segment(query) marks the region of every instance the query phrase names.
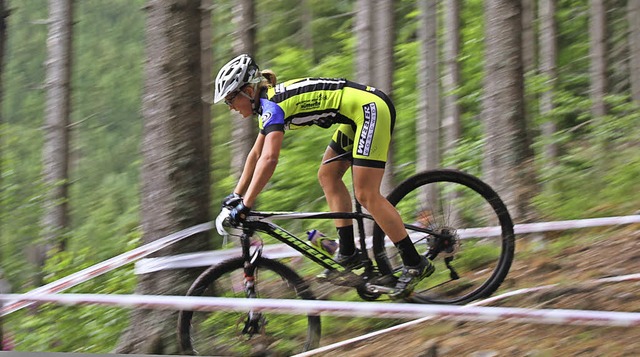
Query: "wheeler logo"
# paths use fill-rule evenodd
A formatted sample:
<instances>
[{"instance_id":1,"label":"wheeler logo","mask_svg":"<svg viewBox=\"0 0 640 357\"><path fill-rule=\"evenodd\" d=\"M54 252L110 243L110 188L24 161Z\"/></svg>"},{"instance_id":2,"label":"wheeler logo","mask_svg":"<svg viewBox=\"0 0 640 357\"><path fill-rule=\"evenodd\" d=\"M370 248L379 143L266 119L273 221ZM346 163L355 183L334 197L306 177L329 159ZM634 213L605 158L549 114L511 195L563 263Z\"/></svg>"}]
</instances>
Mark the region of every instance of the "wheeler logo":
<instances>
[{"instance_id":1,"label":"wheeler logo","mask_svg":"<svg viewBox=\"0 0 640 357\"><path fill-rule=\"evenodd\" d=\"M360 136L358 142L358 147L356 153L363 156L370 156L371 145L374 135L377 118L377 108L375 103L371 102L363 106L364 119L362 128Z\"/></svg>"}]
</instances>

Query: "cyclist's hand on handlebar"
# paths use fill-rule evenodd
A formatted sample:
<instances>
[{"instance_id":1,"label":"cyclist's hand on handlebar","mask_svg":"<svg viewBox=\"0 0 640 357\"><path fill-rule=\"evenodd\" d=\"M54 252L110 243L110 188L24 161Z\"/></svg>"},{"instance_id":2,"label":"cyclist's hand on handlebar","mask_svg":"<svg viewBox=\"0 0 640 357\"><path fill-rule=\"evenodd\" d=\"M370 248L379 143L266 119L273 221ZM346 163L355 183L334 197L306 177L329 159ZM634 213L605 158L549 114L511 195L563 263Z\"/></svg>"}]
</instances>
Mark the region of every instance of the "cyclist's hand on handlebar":
<instances>
[{"instance_id":1,"label":"cyclist's hand on handlebar","mask_svg":"<svg viewBox=\"0 0 640 357\"><path fill-rule=\"evenodd\" d=\"M226 207L223 207L220 213L217 217L215 221L216 227L217 232L222 236L226 236L229 234L226 229L229 225L229 217L230 209Z\"/></svg>"},{"instance_id":2,"label":"cyclist's hand on handlebar","mask_svg":"<svg viewBox=\"0 0 640 357\"><path fill-rule=\"evenodd\" d=\"M245 221L246 218L251 209L251 208L246 206L240 199L240 203L230 211L229 216L229 220L230 224L237 227L238 226Z\"/></svg>"},{"instance_id":3,"label":"cyclist's hand on handlebar","mask_svg":"<svg viewBox=\"0 0 640 357\"><path fill-rule=\"evenodd\" d=\"M250 207L245 206L241 198L240 201L235 207L223 206L220 213L217 217L215 221L216 229L219 234L223 236L230 235L226 228L233 227L238 227L245 220L247 216L250 211Z\"/></svg>"},{"instance_id":4,"label":"cyclist's hand on handlebar","mask_svg":"<svg viewBox=\"0 0 640 357\"><path fill-rule=\"evenodd\" d=\"M242 196L234 192L233 192L223 199L221 203L222 207L229 207L231 208L236 206L240 203L242 202Z\"/></svg>"}]
</instances>

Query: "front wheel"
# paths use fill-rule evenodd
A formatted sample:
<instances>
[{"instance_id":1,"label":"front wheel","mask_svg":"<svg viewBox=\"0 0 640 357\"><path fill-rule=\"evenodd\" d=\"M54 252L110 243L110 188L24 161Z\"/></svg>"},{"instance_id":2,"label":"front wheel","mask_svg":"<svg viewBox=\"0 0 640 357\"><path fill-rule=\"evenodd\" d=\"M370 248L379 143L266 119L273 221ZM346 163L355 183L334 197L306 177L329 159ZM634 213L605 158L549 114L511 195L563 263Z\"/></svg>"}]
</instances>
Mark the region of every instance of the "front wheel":
<instances>
[{"instance_id":1,"label":"front wheel","mask_svg":"<svg viewBox=\"0 0 640 357\"><path fill-rule=\"evenodd\" d=\"M414 291L413 301L433 303L462 304L491 295L500 286L507 274L513 260L515 241L512 221L506 207L496 192L484 182L474 176L455 170L434 170L421 173L407 179L386 197L398 210L419 253L432 258L436 268L435 273L417 285ZM381 273L398 275L403 265L395 247L377 224L374 228L373 246L376 262Z\"/></svg>"},{"instance_id":2,"label":"front wheel","mask_svg":"<svg viewBox=\"0 0 640 357\"><path fill-rule=\"evenodd\" d=\"M319 345L321 329L319 316L278 314L254 312L238 312L221 310L212 312L190 311L181 311L178 320L178 335L180 348L184 354L239 356L258 355L267 352L271 355L289 356L299 352L315 348ZM247 298L247 291L252 292L250 297L259 298L284 299L315 299L308 286L300 276L283 264L267 258L260 258L253 263L254 269L252 277L245 277L245 260L239 257L210 268L200 275L188 291L187 296L209 296L239 298ZM247 284L252 285L252 289L247 290Z\"/></svg>"}]
</instances>

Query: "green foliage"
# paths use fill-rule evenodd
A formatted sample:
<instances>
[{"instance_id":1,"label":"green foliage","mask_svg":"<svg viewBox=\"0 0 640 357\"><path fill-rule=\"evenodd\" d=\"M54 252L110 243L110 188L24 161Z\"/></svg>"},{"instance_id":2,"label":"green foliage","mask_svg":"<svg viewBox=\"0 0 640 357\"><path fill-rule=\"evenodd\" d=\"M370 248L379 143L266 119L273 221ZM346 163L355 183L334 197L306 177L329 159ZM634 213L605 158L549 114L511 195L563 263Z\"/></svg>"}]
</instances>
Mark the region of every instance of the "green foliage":
<instances>
[{"instance_id":1,"label":"green foliage","mask_svg":"<svg viewBox=\"0 0 640 357\"><path fill-rule=\"evenodd\" d=\"M544 188L536 200L536 205L545 216L567 219L629 214L637 210L638 203L636 197L628 196L632 192L639 192L640 186L637 180L631 179L640 173L640 151L638 145L640 141L640 129L637 124L640 117L637 105L629 104L628 98L612 96L607 99L612 114L599 120L591 119L586 122L588 126L578 129L570 128L559 131L555 137L557 142L562 144L566 148L557 165L542 172L540 179L545 183Z\"/></svg>"},{"instance_id":2,"label":"green foliage","mask_svg":"<svg viewBox=\"0 0 640 357\"><path fill-rule=\"evenodd\" d=\"M310 50L297 47L282 46L271 57L272 68L275 70L277 67L276 74L280 77L279 81L284 81L290 79L305 77L309 76L308 72L312 65L312 56Z\"/></svg>"},{"instance_id":3,"label":"green foliage","mask_svg":"<svg viewBox=\"0 0 640 357\"><path fill-rule=\"evenodd\" d=\"M70 198L72 228L68 236L69 242L68 251L55 254L49 261L45 270L47 281L52 281L133 248L138 236L138 175L141 122L139 113L142 83L144 13L140 10L144 1L117 0L108 3L92 0L76 2L72 112L72 157ZM47 5L40 1L28 0L13 4L9 24L6 65L3 75L4 84L2 140L2 203L0 239L2 246L2 265L16 293L29 290L34 274L38 273L27 259L34 243L39 242L41 203L45 191L40 182L44 103L43 90L47 27L40 21L47 18ZM4 329L14 334L19 350L34 351L51 351L106 352L112 348L126 322L127 311L122 309L86 306L76 308L45 305L10 315ZM130 267L83 284L71 290L95 293L132 293L134 284L134 276Z\"/></svg>"},{"instance_id":4,"label":"green foliage","mask_svg":"<svg viewBox=\"0 0 640 357\"><path fill-rule=\"evenodd\" d=\"M460 170L479 177L481 176L481 170L482 158L481 154L484 144L484 140L475 140L467 138L463 138L457 142L454 150L443 162L443 167L454 167Z\"/></svg>"},{"instance_id":5,"label":"green foliage","mask_svg":"<svg viewBox=\"0 0 640 357\"><path fill-rule=\"evenodd\" d=\"M49 282L132 248L139 235L139 179L142 120L139 112L143 90L145 0L76 1L72 90L73 88L71 192L71 225L68 251L52 255L45 270ZM590 112L589 83L588 3L582 0L562 0L558 2L558 71L554 91L554 110L543 116L537 112L535 100L529 103L531 132L538 134L541 123L553 121L559 131L549 139L536 135L535 145L540 191L534 202L545 219L568 219L634 213L638 208L640 165L639 108L627 97L626 67L616 63L611 70L615 91L606 99L611 113L605 118L592 118ZM29 291L35 269L28 260L30 248L40 239L41 204L45 190L41 183L45 73L47 8L42 0L11 1L3 96L0 159L2 163L0 237L2 267L17 292ZM354 1L287 1L261 0L257 2L257 59L262 68L273 68L280 81L305 76L354 77L356 40L352 34ZM14 314L7 321L7 329L15 332L21 350L42 351L109 352L126 321L125 310L89 306L74 308L45 305ZM483 130L481 120L484 73L484 24L482 0L468 0L462 5L461 40L461 86L456 89L462 114L463 135L454 151L443 160L443 166L454 166L481 177L482 172ZM323 153L334 131L313 127L287 133L277 171L258 201L260 209L318 211L328 209L316 176ZM422 93L416 93L419 19L414 0L394 1L397 29L394 53L395 68L392 94L398 117L394 134L394 161L399 180L415 173L415 118ZM217 211L220 199L233 189L237 180L230 175L229 145L235 118L224 105L212 106L212 207ZM232 2L213 2L213 75L232 55ZM120 269L71 290L95 293L128 293L133 291L134 279L132 271ZM531 74L525 84L531 99L552 87L548 78ZM289 226L296 235L315 227L332 236L331 222L299 221ZM550 142L559 145L560 156L553 167L541 161L542 147ZM625 26L619 18L613 20L609 42L617 48L623 46ZM303 7L306 2L311 8L312 22L304 23ZM614 8L609 16L622 18L623 8ZM304 46L305 34L311 34L312 48ZM347 326L340 321L329 330ZM349 172L344 179L350 188Z\"/></svg>"},{"instance_id":6,"label":"green foliage","mask_svg":"<svg viewBox=\"0 0 640 357\"><path fill-rule=\"evenodd\" d=\"M20 351L75 352L94 353L105 352L114 347L122 331L128 323L128 311L121 308L94 306L78 306L68 307L52 304L44 304L33 308L27 308L10 315L5 324L6 330L11 331L17 342L16 349ZM52 282L97 263L93 248L82 248L75 252L59 252L51 255L44 269L45 282ZM90 292L96 294L131 294L135 286L135 277L131 265L92 279L76 287L69 289L70 293ZM124 247L132 250L138 242L136 238L130 240Z\"/></svg>"}]
</instances>

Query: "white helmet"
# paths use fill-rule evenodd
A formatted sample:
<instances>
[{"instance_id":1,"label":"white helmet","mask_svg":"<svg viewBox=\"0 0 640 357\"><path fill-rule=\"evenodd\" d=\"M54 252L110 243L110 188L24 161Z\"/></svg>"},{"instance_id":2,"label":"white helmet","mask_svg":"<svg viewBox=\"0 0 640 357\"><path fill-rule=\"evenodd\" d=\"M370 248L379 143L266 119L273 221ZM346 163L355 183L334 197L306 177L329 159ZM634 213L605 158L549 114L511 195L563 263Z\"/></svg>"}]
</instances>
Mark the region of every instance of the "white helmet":
<instances>
[{"instance_id":1,"label":"white helmet","mask_svg":"<svg viewBox=\"0 0 640 357\"><path fill-rule=\"evenodd\" d=\"M250 56L246 54L243 54L236 57L223 66L218 73L215 80L215 86L214 103L219 102L231 93L242 88L245 84L256 83L260 82L260 77L259 68Z\"/></svg>"}]
</instances>

